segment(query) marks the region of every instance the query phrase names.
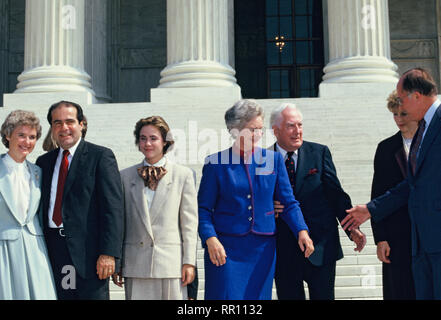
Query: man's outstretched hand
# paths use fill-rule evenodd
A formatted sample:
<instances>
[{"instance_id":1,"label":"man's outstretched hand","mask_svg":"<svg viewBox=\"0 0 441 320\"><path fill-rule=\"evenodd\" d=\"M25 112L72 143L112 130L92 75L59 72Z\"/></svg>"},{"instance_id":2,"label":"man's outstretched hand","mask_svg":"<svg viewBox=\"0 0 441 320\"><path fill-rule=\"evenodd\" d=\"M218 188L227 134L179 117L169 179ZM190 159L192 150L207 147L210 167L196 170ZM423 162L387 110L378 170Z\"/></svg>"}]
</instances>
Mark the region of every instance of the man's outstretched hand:
<instances>
[{"instance_id":1,"label":"man's outstretched hand","mask_svg":"<svg viewBox=\"0 0 441 320\"><path fill-rule=\"evenodd\" d=\"M371 216L368 209L366 205L358 205L346 211L348 214L341 222L341 226L342 226L344 230L348 230L351 231L358 228L363 223L368 220Z\"/></svg>"}]
</instances>

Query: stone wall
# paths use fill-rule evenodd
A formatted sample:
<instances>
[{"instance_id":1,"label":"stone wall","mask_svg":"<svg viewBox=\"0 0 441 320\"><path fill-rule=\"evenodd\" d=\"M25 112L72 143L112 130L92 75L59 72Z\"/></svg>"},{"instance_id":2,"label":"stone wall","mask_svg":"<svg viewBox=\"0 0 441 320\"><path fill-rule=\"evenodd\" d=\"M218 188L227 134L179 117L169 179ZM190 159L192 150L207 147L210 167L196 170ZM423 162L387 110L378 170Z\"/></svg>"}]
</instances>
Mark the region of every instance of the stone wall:
<instances>
[{"instance_id":1,"label":"stone wall","mask_svg":"<svg viewBox=\"0 0 441 320\"><path fill-rule=\"evenodd\" d=\"M438 84L440 77L439 54L439 36L438 31L439 15L437 3L439 0L414 1L410 0L389 0L390 33L391 37L391 51L392 59L398 66L400 74L413 67L424 67L431 71Z\"/></svg>"}]
</instances>

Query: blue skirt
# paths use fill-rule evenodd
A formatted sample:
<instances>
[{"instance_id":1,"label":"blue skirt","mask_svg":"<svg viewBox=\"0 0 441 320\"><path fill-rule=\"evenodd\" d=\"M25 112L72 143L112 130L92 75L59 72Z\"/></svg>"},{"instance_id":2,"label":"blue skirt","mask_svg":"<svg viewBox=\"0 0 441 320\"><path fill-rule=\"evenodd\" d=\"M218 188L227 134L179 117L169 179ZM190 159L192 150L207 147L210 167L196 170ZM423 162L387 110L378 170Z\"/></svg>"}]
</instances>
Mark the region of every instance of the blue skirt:
<instances>
[{"instance_id":1,"label":"blue skirt","mask_svg":"<svg viewBox=\"0 0 441 320\"><path fill-rule=\"evenodd\" d=\"M205 300L271 300L272 296L272 286L274 277L276 252L275 247L276 240L275 236L262 236L249 233L248 235L239 237L218 235L219 240L224 247L227 256L225 265L218 267L211 262L209 257L208 250L205 248Z\"/></svg>"}]
</instances>

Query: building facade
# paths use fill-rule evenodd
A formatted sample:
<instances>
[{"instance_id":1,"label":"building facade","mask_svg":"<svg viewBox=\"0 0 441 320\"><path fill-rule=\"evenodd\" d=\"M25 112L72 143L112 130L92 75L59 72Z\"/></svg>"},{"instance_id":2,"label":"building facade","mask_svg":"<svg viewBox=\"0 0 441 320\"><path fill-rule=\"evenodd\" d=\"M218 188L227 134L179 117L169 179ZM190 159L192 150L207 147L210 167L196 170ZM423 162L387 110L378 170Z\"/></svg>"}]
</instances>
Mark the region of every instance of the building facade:
<instances>
[{"instance_id":1,"label":"building facade","mask_svg":"<svg viewBox=\"0 0 441 320\"><path fill-rule=\"evenodd\" d=\"M386 97L394 89L400 73L412 67L421 66L429 69L439 84L441 20L440 0L411 1L407 0L111 0L0 0L0 89L3 95L0 119L16 108L34 110L43 120L50 104L62 99L76 101L83 105L89 121L88 139L114 149L121 169L140 161L140 155L134 146L132 133L135 122L140 118L155 114L163 116L182 136L178 158L195 170L199 182L203 158L206 154L218 151L222 145L223 112L241 97L258 99L267 112L282 101L295 102L305 116L305 139L329 145L343 185L355 203L364 203L369 199L373 157L377 143L397 131L385 104ZM340 299L381 299L381 266L377 260L369 225L365 224L362 229L369 235L368 247L360 254L354 254L351 244L342 233L345 258L338 263L336 297ZM203 253L199 250L200 297L203 297ZM263 140L267 146L275 139L270 135ZM123 294L116 290L112 297L121 298ZM33 158L42 153L36 147ZM214 135L211 145L204 142Z\"/></svg>"}]
</instances>

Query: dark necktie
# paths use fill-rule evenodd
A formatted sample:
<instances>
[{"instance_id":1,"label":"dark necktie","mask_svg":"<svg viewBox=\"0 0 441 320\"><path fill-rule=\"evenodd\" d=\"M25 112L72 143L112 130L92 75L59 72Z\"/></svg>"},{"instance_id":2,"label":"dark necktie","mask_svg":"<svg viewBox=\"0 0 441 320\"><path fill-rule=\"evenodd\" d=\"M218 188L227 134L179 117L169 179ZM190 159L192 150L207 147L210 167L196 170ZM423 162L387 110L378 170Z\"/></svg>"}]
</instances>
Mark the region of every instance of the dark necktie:
<instances>
[{"instance_id":1,"label":"dark necktie","mask_svg":"<svg viewBox=\"0 0 441 320\"><path fill-rule=\"evenodd\" d=\"M295 185L295 173L296 175L295 163L293 157L294 152L287 152L287 158L285 162L285 164L288 174L291 186L294 191Z\"/></svg>"},{"instance_id":2,"label":"dark necktie","mask_svg":"<svg viewBox=\"0 0 441 320\"><path fill-rule=\"evenodd\" d=\"M160 179L168 172L165 168L161 167L148 166L144 166L137 169L138 173L140 176L144 181L144 185L154 191L156 190L158 184Z\"/></svg>"},{"instance_id":3,"label":"dark necktie","mask_svg":"<svg viewBox=\"0 0 441 320\"><path fill-rule=\"evenodd\" d=\"M54 207L53 215L52 219L54 223L59 227L62 223L62 202L64 186L68 171L69 163L68 159L69 153L68 149L63 151L63 156L59 171L57 187L56 199Z\"/></svg>"},{"instance_id":4,"label":"dark necktie","mask_svg":"<svg viewBox=\"0 0 441 320\"><path fill-rule=\"evenodd\" d=\"M411 146L411 149L409 155L409 159L411 166L413 176L414 175L415 175L418 151L422 141L423 135L423 134L425 130L426 123L424 119L422 119L419 123L418 129L413 142Z\"/></svg>"}]
</instances>

